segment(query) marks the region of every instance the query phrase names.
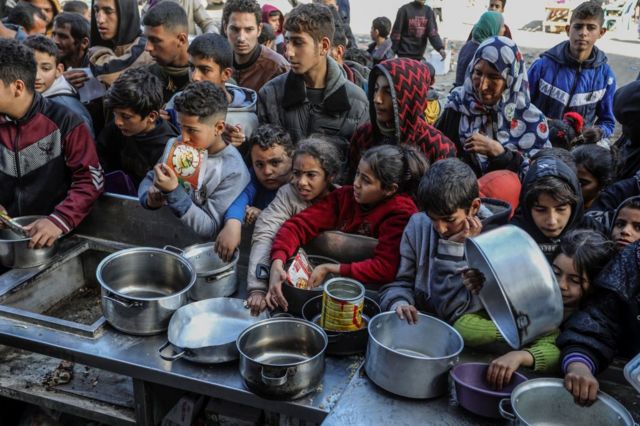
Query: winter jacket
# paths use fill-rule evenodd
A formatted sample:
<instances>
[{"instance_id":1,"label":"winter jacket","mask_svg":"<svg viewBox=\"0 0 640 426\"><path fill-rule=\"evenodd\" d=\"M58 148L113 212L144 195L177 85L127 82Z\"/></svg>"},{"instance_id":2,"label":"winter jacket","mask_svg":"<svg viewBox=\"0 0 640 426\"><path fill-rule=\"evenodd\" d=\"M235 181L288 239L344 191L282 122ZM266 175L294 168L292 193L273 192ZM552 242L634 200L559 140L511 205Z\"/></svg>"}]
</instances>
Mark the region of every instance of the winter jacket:
<instances>
[{"instance_id":1,"label":"winter jacket","mask_svg":"<svg viewBox=\"0 0 640 426\"><path fill-rule=\"evenodd\" d=\"M594 46L591 57L580 65L571 55L569 51L569 41L565 41L542 54L532 65L528 73L532 102L549 118L561 120L565 112L572 111L580 113L584 118L586 125L596 125L602 129L603 137L608 138L613 132L615 125L615 121L613 113L613 98L616 87L615 74L608 64L606 54Z\"/></svg>"},{"instance_id":2,"label":"winter jacket","mask_svg":"<svg viewBox=\"0 0 640 426\"><path fill-rule=\"evenodd\" d=\"M462 277L457 270L468 266L465 258L464 244L442 239L433 227L431 221L425 212L420 212L412 216L403 233L400 248L400 264L394 281L381 288L380 296L382 310L392 310L401 305L413 305L420 310L433 314L450 323L455 322L462 314L481 310L482 306L478 298L466 289L462 282ZM483 225L483 232L505 224L512 210L506 202L490 199L483 199L478 215Z\"/></svg>"},{"instance_id":3,"label":"winter jacket","mask_svg":"<svg viewBox=\"0 0 640 426\"><path fill-rule=\"evenodd\" d=\"M11 120L5 117L0 117L0 203L11 216L45 215L66 234L77 227L89 212L93 204L103 190L103 172L96 153L95 145L88 128L78 115L54 102L46 99L36 92L31 106L25 116L17 120Z\"/></svg>"},{"instance_id":4,"label":"winter jacket","mask_svg":"<svg viewBox=\"0 0 640 426\"><path fill-rule=\"evenodd\" d=\"M150 73L156 76L160 81L162 86L163 98L164 103L168 102L178 92L182 91L190 82L189 71L189 66L179 67L165 67L157 63L155 63L148 66L147 69Z\"/></svg>"},{"instance_id":5,"label":"winter jacket","mask_svg":"<svg viewBox=\"0 0 640 426\"><path fill-rule=\"evenodd\" d=\"M391 281L394 277L400 261L399 249L402 232L410 217L417 209L411 197L405 194L398 194L370 209L365 210L354 198L353 187L349 185L335 190L324 198L285 222L278 232L272 246L271 259L285 261L295 253L299 246L303 246L323 231L334 230L377 238L378 242L372 258L363 261L340 265L340 275L358 280L367 287L375 289L380 285Z\"/></svg>"},{"instance_id":6,"label":"winter jacket","mask_svg":"<svg viewBox=\"0 0 640 426\"><path fill-rule=\"evenodd\" d=\"M268 82L278 76L285 73L289 70L290 66L286 59L281 55L269 48L258 45L252 56L248 62L243 64L237 64L234 58L234 78L238 86L248 88L257 92Z\"/></svg>"},{"instance_id":7,"label":"winter jacket","mask_svg":"<svg viewBox=\"0 0 640 426\"><path fill-rule=\"evenodd\" d=\"M241 222L244 222L245 212L247 206L252 206L263 210L272 202L276 195L277 190L271 190L264 187L257 178L253 169L249 170L250 176L250 181L239 196L234 201L228 209L224 216L224 220L225 222L231 219L235 219Z\"/></svg>"},{"instance_id":8,"label":"winter jacket","mask_svg":"<svg viewBox=\"0 0 640 426\"><path fill-rule=\"evenodd\" d=\"M369 104L373 105L376 78L381 75L385 76L389 82L394 112L394 123L395 133L393 137L384 136L380 130L376 116L375 108L370 108L369 113L370 121L358 128L351 141L349 161L351 177L354 175L362 153L372 146L387 144L403 144L415 146L421 150L430 162L434 162L438 160L456 155L455 145L439 131L427 123L424 114L427 105L430 77L428 67L420 62L406 58L399 58L385 61L375 66L369 77L369 90L368 94Z\"/></svg>"},{"instance_id":9,"label":"winter jacket","mask_svg":"<svg viewBox=\"0 0 640 426\"><path fill-rule=\"evenodd\" d=\"M331 58L327 56L327 74L322 103L318 105L312 104L307 97L306 88L303 76L296 74L292 71L277 77L269 82L259 91L258 100L258 116L260 123L267 123L279 125L285 128L290 134L295 143L301 139L314 133L320 133L332 136L340 136L349 140L358 126L367 119L369 103L364 92L358 87L345 78L339 65Z\"/></svg>"},{"instance_id":10,"label":"winter jacket","mask_svg":"<svg viewBox=\"0 0 640 426\"><path fill-rule=\"evenodd\" d=\"M618 170L617 179L623 179L630 178L640 170L640 81L634 81L624 86L617 90L614 96L613 109L614 114L617 120L622 126L623 134L616 143L619 150L618 156L621 160Z\"/></svg>"},{"instance_id":11,"label":"winter jacket","mask_svg":"<svg viewBox=\"0 0 640 426\"><path fill-rule=\"evenodd\" d=\"M360 64L356 62L352 61L345 60L341 66L343 71L344 76L351 82L362 89L366 93L368 90L368 80L370 71L367 67Z\"/></svg>"},{"instance_id":12,"label":"winter jacket","mask_svg":"<svg viewBox=\"0 0 640 426\"><path fill-rule=\"evenodd\" d=\"M380 46L376 46L376 42L373 42L368 45L367 52L371 54L373 60L373 64L376 65L385 60L394 58L395 54L392 48L393 44L390 39L386 39Z\"/></svg>"},{"instance_id":13,"label":"winter jacket","mask_svg":"<svg viewBox=\"0 0 640 426\"><path fill-rule=\"evenodd\" d=\"M78 115L87 126L89 128L92 138L95 138L93 127L93 122L90 114L84 105L80 101L77 93L74 87L62 76L59 76L47 90L42 93L43 96L69 109Z\"/></svg>"},{"instance_id":14,"label":"winter jacket","mask_svg":"<svg viewBox=\"0 0 640 426\"><path fill-rule=\"evenodd\" d=\"M404 57L421 60L424 56L427 45L428 40L437 52L445 47L438 33L437 24L433 10L428 6L424 5L417 1L414 1L399 8L393 26L390 37L393 44L393 51L400 57Z\"/></svg>"},{"instance_id":15,"label":"winter jacket","mask_svg":"<svg viewBox=\"0 0 640 426\"><path fill-rule=\"evenodd\" d=\"M188 20L188 34L192 36L196 36L201 33L220 33L214 21L206 9L207 4L202 0L174 0L185 10ZM146 2L141 11L141 16L144 18L152 4L156 4L164 0L151 0Z\"/></svg>"}]
</instances>

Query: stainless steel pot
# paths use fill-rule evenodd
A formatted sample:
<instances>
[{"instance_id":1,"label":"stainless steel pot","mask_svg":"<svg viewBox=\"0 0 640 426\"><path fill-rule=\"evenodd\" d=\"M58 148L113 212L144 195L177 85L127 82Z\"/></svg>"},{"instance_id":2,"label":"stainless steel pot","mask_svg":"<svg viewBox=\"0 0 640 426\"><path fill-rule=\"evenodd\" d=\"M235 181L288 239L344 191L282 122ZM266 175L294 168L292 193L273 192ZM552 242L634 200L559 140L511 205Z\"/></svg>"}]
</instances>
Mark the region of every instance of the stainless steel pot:
<instances>
[{"instance_id":1,"label":"stainless steel pot","mask_svg":"<svg viewBox=\"0 0 640 426\"><path fill-rule=\"evenodd\" d=\"M0 229L0 264L5 267L10 268L28 268L42 265L50 261L58 251L59 247L59 240L56 240L52 246L38 249L32 249L28 248L29 238L14 232L7 228ZM47 216L37 216L25 216L14 218L14 221L20 225L25 226L33 222Z\"/></svg>"},{"instance_id":2,"label":"stainless steel pot","mask_svg":"<svg viewBox=\"0 0 640 426\"><path fill-rule=\"evenodd\" d=\"M103 313L108 322L115 328L126 333L137 335L152 335L166 330L171 316L176 310L187 303L188 293L195 283L196 275L192 265L183 257L163 249L139 247L118 251L103 259L98 266L96 274L101 287Z\"/></svg>"},{"instance_id":3,"label":"stainless steel pot","mask_svg":"<svg viewBox=\"0 0 640 426\"><path fill-rule=\"evenodd\" d=\"M319 286L312 289L301 289L283 282L282 289L283 295L288 303L288 312L299 317L302 315L302 308L307 301L314 297L322 294L323 286ZM310 261L312 267L327 263L332 264L338 264L339 262L331 258L317 255L308 255L309 263ZM288 269L294 258L290 258L285 265L285 271ZM334 274L328 274L326 280L334 277Z\"/></svg>"},{"instance_id":4,"label":"stainless steel pot","mask_svg":"<svg viewBox=\"0 0 640 426\"><path fill-rule=\"evenodd\" d=\"M168 340L159 350L160 357L168 361L173 361L183 358L192 362L209 364L227 362L238 358L236 340L239 334L250 325L267 318L267 313L263 312L258 316L252 316L243 300L223 297L219 297L188 304L178 309L171 318L168 328ZM172 346L173 352L170 356L164 352L168 346Z\"/></svg>"},{"instance_id":5,"label":"stainless steel pot","mask_svg":"<svg viewBox=\"0 0 640 426\"><path fill-rule=\"evenodd\" d=\"M181 255L189 261L193 266L197 275L196 283L189 293L189 297L194 300L201 300L219 297L227 297L233 295L237 290L238 285L237 268L237 264L239 257L239 250L235 251L231 261L227 262L223 261L215 252L214 247L214 243L206 243L189 246L183 250L170 246L165 246L164 248Z\"/></svg>"},{"instance_id":6,"label":"stainless steel pot","mask_svg":"<svg viewBox=\"0 0 640 426\"><path fill-rule=\"evenodd\" d=\"M365 370L370 379L380 387L394 394L406 397L420 399L436 397L447 392L447 371L457 363L459 355L463 348L463 339L457 331L443 321L420 313L417 323L412 325L400 319L395 312L384 312L371 319L368 326L369 336L365 366Z\"/></svg>"},{"instance_id":7,"label":"stainless steel pot","mask_svg":"<svg viewBox=\"0 0 640 426\"><path fill-rule=\"evenodd\" d=\"M555 329L560 325L563 315L563 305L560 290L551 267L536 242L524 231L512 225L507 225L465 240L466 255L469 266L482 272L486 280L479 296L482 303L507 343L516 350L536 338Z\"/></svg>"},{"instance_id":8,"label":"stainless steel pot","mask_svg":"<svg viewBox=\"0 0 640 426\"><path fill-rule=\"evenodd\" d=\"M510 399L506 398L500 401L499 409L502 416L517 425L565 425L569 426L578 425L582 426L623 425L631 426L635 425L632 416L620 403L610 396L602 392L598 392L598 398L594 404L589 407L580 406L575 403L573 397L564 387L563 379L542 378L529 380L519 385L513 390Z\"/></svg>"},{"instance_id":9,"label":"stainless steel pot","mask_svg":"<svg viewBox=\"0 0 640 426\"><path fill-rule=\"evenodd\" d=\"M253 325L241 333L237 340L237 347L240 354L239 370L245 384L251 391L267 397L295 399L314 391L323 377L325 362L324 356L328 341L326 333L317 325L305 320L294 318L272 318Z\"/></svg>"}]
</instances>

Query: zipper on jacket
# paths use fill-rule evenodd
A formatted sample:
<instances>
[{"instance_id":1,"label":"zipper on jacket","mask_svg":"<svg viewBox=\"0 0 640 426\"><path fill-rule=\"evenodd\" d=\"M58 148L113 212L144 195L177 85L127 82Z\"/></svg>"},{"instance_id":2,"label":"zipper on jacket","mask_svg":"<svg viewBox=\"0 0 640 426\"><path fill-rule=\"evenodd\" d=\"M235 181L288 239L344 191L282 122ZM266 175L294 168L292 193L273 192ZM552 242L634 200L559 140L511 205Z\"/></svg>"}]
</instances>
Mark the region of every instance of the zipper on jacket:
<instances>
[{"instance_id":1,"label":"zipper on jacket","mask_svg":"<svg viewBox=\"0 0 640 426\"><path fill-rule=\"evenodd\" d=\"M17 204L18 212L17 216L22 216L21 196L21 192L20 188L21 184L21 172L19 160L19 144L20 124L17 124L16 129L16 135L13 142L14 158L16 169L17 178L16 193Z\"/></svg>"},{"instance_id":2,"label":"zipper on jacket","mask_svg":"<svg viewBox=\"0 0 640 426\"><path fill-rule=\"evenodd\" d=\"M574 80L571 90L569 93L569 97L568 102L566 106L563 110L560 119L562 119L562 117L567 110L570 109L571 102L577 87L578 81L581 74L582 66L580 63L575 73Z\"/></svg>"}]
</instances>

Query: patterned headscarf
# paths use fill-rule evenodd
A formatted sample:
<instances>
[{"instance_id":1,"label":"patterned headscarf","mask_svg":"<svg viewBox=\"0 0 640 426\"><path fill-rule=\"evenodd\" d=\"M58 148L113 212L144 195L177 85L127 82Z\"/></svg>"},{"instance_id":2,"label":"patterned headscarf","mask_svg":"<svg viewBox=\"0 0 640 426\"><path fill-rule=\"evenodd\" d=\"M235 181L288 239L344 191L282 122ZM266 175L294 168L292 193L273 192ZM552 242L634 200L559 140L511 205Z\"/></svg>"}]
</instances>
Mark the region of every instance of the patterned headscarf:
<instances>
[{"instance_id":1,"label":"patterned headscarf","mask_svg":"<svg viewBox=\"0 0 640 426\"><path fill-rule=\"evenodd\" d=\"M461 113L459 128L459 136L462 142L477 132L488 133L489 126L494 125L493 137L507 149L521 152L527 158L533 155L542 148L552 147L548 140L549 133L546 118L538 108L531 103L527 73L522 55L514 42L506 37L490 37L479 46L467 70L464 85L454 89L449 96L446 108L450 108ZM492 106L484 105L474 90L471 77L475 65L482 59L486 60L499 72L506 82L506 87L498 103ZM486 157L478 156L484 171L487 165Z\"/></svg>"}]
</instances>

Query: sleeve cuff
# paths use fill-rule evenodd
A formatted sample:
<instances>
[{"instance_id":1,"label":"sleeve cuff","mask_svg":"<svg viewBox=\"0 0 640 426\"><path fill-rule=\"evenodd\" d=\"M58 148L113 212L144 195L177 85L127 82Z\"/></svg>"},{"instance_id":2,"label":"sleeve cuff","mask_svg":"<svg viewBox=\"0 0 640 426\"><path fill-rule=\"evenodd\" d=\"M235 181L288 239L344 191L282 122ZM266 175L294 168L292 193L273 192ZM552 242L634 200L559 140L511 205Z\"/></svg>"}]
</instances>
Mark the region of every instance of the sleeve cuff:
<instances>
[{"instance_id":1,"label":"sleeve cuff","mask_svg":"<svg viewBox=\"0 0 640 426\"><path fill-rule=\"evenodd\" d=\"M277 250L279 251L274 251L271 255L271 261L280 260L284 263L282 264L286 263L287 259L287 257L286 253L282 250Z\"/></svg>"},{"instance_id":2,"label":"sleeve cuff","mask_svg":"<svg viewBox=\"0 0 640 426\"><path fill-rule=\"evenodd\" d=\"M184 189L180 185L172 191L167 193L163 193L167 198L167 202L170 209L179 217L184 216L191 206L192 202L191 199Z\"/></svg>"},{"instance_id":3,"label":"sleeve cuff","mask_svg":"<svg viewBox=\"0 0 640 426\"><path fill-rule=\"evenodd\" d=\"M342 263L341 265L340 263L340 275L346 277L351 277L352 275L352 271L351 264L346 264Z\"/></svg>"},{"instance_id":4,"label":"sleeve cuff","mask_svg":"<svg viewBox=\"0 0 640 426\"><path fill-rule=\"evenodd\" d=\"M61 230L62 230L63 234L66 234L68 233L73 229L57 215L53 213L48 216L49 220Z\"/></svg>"},{"instance_id":5,"label":"sleeve cuff","mask_svg":"<svg viewBox=\"0 0 640 426\"><path fill-rule=\"evenodd\" d=\"M464 256L464 244L459 243L442 239L440 239L438 243L438 247L437 251L439 255L442 255L462 259Z\"/></svg>"},{"instance_id":6,"label":"sleeve cuff","mask_svg":"<svg viewBox=\"0 0 640 426\"><path fill-rule=\"evenodd\" d=\"M570 353L566 355L562 361L562 366L561 366L563 374L567 374L567 369L570 364L575 362L579 362L584 364L588 366L593 375L595 372L595 365L592 360L583 354L578 353L574 352L575 353Z\"/></svg>"}]
</instances>

